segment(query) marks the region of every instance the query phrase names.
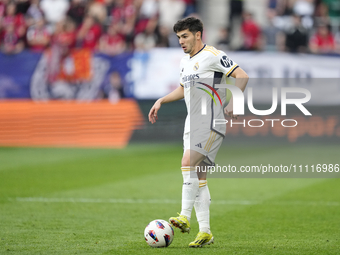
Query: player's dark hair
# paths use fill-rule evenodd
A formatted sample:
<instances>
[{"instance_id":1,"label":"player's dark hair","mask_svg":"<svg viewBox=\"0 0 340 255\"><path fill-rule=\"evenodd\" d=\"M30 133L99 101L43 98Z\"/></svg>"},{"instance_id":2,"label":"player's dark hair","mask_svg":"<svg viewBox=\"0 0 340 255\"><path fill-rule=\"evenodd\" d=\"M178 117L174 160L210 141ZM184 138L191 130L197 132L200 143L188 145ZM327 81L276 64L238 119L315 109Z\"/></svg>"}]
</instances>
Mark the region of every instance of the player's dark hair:
<instances>
[{"instance_id":1,"label":"player's dark hair","mask_svg":"<svg viewBox=\"0 0 340 255\"><path fill-rule=\"evenodd\" d=\"M202 21L194 17L189 17L176 21L178 22L174 25L173 29L175 33L188 29L191 33L196 34L197 31L201 32L201 37L202 39L203 29L203 25Z\"/></svg>"}]
</instances>

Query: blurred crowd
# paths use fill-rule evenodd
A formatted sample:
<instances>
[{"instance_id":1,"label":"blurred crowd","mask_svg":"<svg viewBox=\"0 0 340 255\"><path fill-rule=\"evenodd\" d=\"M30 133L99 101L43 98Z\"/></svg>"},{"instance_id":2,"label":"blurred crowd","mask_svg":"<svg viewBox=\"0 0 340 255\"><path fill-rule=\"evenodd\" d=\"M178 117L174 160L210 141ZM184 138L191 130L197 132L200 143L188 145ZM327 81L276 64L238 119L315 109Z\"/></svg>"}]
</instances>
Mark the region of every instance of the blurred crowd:
<instances>
[{"instance_id":1,"label":"blurred crowd","mask_svg":"<svg viewBox=\"0 0 340 255\"><path fill-rule=\"evenodd\" d=\"M112 56L131 51L146 51L155 47L179 47L177 36L172 32L173 24L179 19L189 16L199 16L198 10L208 10L207 6L215 1L177 0L0 0L0 50L6 54L15 54L27 49L33 52L44 52L44 67L39 74L39 83L46 83L49 98L73 99L91 98L85 93L92 93L95 81L91 63L92 53L96 52ZM340 54L340 0L266 0L265 11L267 17L256 17L256 12L246 9L245 1L258 1L256 0L225 0L228 5L230 16L223 18L227 26L220 30L219 38L204 38L218 48L227 51L272 51L298 53L327 54ZM124 73L120 73L116 70L109 70L95 98L106 98L114 103L127 96ZM213 21L217 21L212 18L205 25L205 30L218 29ZM211 13L221 6L211 6Z\"/></svg>"},{"instance_id":2,"label":"blurred crowd","mask_svg":"<svg viewBox=\"0 0 340 255\"><path fill-rule=\"evenodd\" d=\"M67 54L71 49L80 48L92 50L110 55L114 55L131 50L146 50L156 47L178 47L178 41L172 30L172 26L177 20L190 15L195 15L197 8L196 0L0 0L0 44L2 52L10 54L17 53L26 48L35 51L42 51L48 48L57 47L61 55ZM243 0L229 0L230 17L228 27L221 29L217 45L227 50L274 51L296 52L321 54L340 53L340 0L267 0L266 24L261 26L257 23L253 13L245 9ZM236 46L230 43L233 37L238 35L241 39Z\"/></svg>"},{"instance_id":3,"label":"blurred crowd","mask_svg":"<svg viewBox=\"0 0 340 255\"><path fill-rule=\"evenodd\" d=\"M49 47L56 47L64 54L75 48L80 48L92 50L110 55L115 55L130 50L147 50L154 47L173 47L178 46L177 38L172 32L172 26L177 20L196 12L196 4L194 0L69 0L0 0L0 38L2 51L9 54L21 52L25 48L34 51L42 51Z\"/></svg>"},{"instance_id":4,"label":"blurred crowd","mask_svg":"<svg viewBox=\"0 0 340 255\"><path fill-rule=\"evenodd\" d=\"M267 0L266 13L266 24L261 26L257 23L253 13L244 9L244 0L230 0L230 21L228 27L221 29L218 45L229 50L258 51L275 51L297 53L330 54L340 54L340 0ZM235 33L235 27L239 27L242 40L241 46L232 46L230 42Z\"/></svg>"}]
</instances>

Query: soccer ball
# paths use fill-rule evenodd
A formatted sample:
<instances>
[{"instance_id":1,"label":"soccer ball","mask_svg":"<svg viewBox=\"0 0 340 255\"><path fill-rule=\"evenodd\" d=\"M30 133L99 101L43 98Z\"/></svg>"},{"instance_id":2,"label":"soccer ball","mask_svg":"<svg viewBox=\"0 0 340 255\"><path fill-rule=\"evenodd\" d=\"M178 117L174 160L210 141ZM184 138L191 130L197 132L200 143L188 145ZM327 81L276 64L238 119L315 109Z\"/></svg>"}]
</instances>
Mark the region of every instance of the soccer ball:
<instances>
[{"instance_id":1,"label":"soccer ball","mask_svg":"<svg viewBox=\"0 0 340 255\"><path fill-rule=\"evenodd\" d=\"M146 241L149 246L156 248L167 247L172 243L174 235L174 232L172 227L168 222L164 220L159 219L157 220L151 221L146 227L144 232L144 236Z\"/></svg>"}]
</instances>

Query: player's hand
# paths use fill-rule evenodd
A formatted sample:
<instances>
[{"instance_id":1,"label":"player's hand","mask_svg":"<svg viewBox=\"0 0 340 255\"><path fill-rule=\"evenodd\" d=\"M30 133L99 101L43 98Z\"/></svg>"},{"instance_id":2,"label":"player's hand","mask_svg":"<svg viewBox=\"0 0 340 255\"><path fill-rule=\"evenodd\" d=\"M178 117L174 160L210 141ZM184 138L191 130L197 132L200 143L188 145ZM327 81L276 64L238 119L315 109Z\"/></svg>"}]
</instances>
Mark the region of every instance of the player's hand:
<instances>
[{"instance_id":1,"label":"player's hand","mask_svg":"<svg viewBox=\"0 0 340 255\"><path fill-rule=\"evenodd\" d=\"M158 115L157 115L159 108L160 110L161 105L160 100L157 100L150 110L148 117L150 122L153 124L158 120Z\"/></svg>"},{"instance_id":2,"label":"player's hand","mask_svg":"<svg viewBox=\"0 0 340 255\"><path fill-rule=\"evenodd\" d=\"M233 108L232 104L228 104L224 109L225 114L232 118L233 119L237 119L238 115L234 115L233 112Z\"/></svg>"}]
</instances>

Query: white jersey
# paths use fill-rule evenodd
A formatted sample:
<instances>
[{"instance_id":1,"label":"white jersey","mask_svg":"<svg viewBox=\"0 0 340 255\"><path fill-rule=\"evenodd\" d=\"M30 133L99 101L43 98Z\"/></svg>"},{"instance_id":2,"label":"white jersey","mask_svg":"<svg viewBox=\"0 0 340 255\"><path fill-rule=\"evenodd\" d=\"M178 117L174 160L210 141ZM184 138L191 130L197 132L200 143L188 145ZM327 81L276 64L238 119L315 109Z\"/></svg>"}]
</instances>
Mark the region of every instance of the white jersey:
<instances>
[{"instance_id":1,"label":"white jersey","mask_svg":"<svg viewBox=\"0 0 340 255\"><path fill-rule=\"evenodd\" d=\"M182 58L180 66L180 83L184 88L184 98L186 103L188 114L186 119L184 133L186 133L200 129L209 129L223 136L225 135L226 129L226 125L219 125L213 126L213 119L224 119L223 107L226 100L226 89L220 89L214 88L216 84L226 84L226 77L229 77L238 66L235 62L230 59L224 52L215 49L214 47L205 45L198 53L191 57L188 55ZM206 107L204 106L204 102L206 102Z\"/></svg>"}]
</instances>

